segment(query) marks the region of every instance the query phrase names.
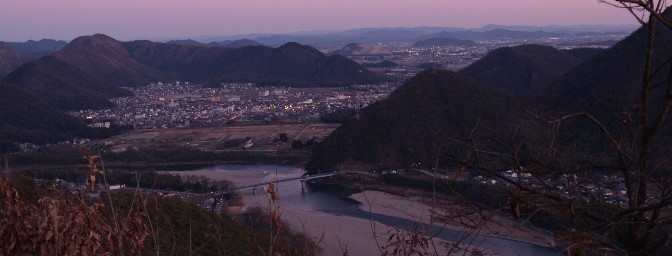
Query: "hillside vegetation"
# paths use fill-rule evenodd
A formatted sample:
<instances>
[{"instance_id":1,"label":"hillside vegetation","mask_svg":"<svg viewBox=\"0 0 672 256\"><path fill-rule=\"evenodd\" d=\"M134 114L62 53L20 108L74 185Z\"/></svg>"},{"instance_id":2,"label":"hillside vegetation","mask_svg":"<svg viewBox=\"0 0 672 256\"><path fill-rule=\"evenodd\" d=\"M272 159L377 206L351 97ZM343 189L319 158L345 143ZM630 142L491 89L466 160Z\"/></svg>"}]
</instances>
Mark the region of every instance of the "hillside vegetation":
<instances>
[{"instance_id":1,"label":"hillside vegetation","mask_svg":"<svg viewBox=\"0 0 672 256\"><path fill-rule=\"evenodd\" d=\"M484 58L457 73L446 71L429 70L419 73L387 98L362 110L360 120L350 118L316 148L307 167L311 171L332 170L347 162L365 164L369 166L390 166L407 167L415 163L433 163L448 151L458 150L468 142L454 139L477 138L493 150L514 142L506 140L517 129L516 138L522 158L533 158L552 137L557 141L555 155L560 162L572 159L567 164L585 161L613 164L614 156L604 135L592 122L585 120L565 121L562 126L554 128L539 122L538 117L553 118L568 113L584 111L594 115L618 135L623 131L623 112L632 110L632 102L636 102L642 70L627 63L644 61L646 31L638 30L612 48L604 50L561 51L548 46L528 45L501 48L491 52ZM666 29L659 29L655 56L664 56L672 37L672 33ZM664 70L656 83L661 83L669 71ZM652 95L663 95L661 87L656 87ZM476 126L481 134L469 134ZM657 59L654 64L659 66L665 60ZM660 101L663 96L655 96L654 101Z\"/></svg>"},{"instance_id":2,"label":"hillside vegetation","mask_svg":"<svg viewBox=\"0 0 672 256\"><path fill-rule=\"evenodd\" d=\"M0 43L0 79L11 72L25 62L29 61L29 59L8 47L1 42Z\"/></svg>"},{"instance_id":3,"label":"hillside vegetation","mask_svg":"<svg viewBox=\"0 0 672 256\"><path fill-rule=\"evenodd\" d=\"M24 64L5 77L2 81L19 87L25 91L45 101L55 108L66 110L93 109L112 107L111 98L115 97L132 96L131 92L99 79L90 75L86 72L56 57L48 56L37 60Z\"/></svg>"},{"instance_id":4,"label":"hillside vegetation","mask_svg":"<svg viewBox=\"0 0 672 256\"><path fill-rule=\"evenodd\" d=\"M377 83L383 81L384 77L373 73L351 60L339 55L327 56L314 48L296 43L288 43L277 48L261 46L249 41L230 42L239 48L213 47L185 42L181 44L168 44L145 41L121 42L102 34L95 35L78 37L54 55L35 60L19 67L2 80L7 83L15 84L60 109L85 109L106 108L111 106L109 99L113 97L130 96L129 92L121 88L147 85L152 82L182 80L216 86L221 83L246 82L255 83L261 86L268 85L303 87L338 86L346 86L356 84Z\"/></svg>"},{"instance_id":5,"label":"hillside vegetation","mask_svg":"<svg viewBox=\"0 0 672 256\"><path fill-rule=\"evenodd\" d=\"M256 210L240 216L240 221L227 214L218 215L192 204L173 199L155 198L132 192L120 192L109 195L103 193L100 198L88 198L83 195L74 195L57 191L51 189L51 184L45 183L38 187L29 178L20 178L13 183L1 176L0 181L0 224L0 253L7 255L36 254L47 255L58 254L69 255L78 254L91 255L102 254L159 255L163 254L178 255L265 255L270 252L286 255L317 255L317 247L302 236L283 228L278 234L276 243L270 240L270 234L266 228L270 223L270 218Z\"/></svg>"},{"instance_id":6,"label":"hillside vegetation","mask_svg":"<svg viewBox=\"0 0 672 256\"><path fill-rule=\"evenodd\" d=\"M639 100L641 78L643 74L643 65L635 65L631 63L645 63L647 36L647 31L643 28L638 30L618 43L614 46L595 55L566 73L544 89L534 93L528 97L529 101L534 103L536 108L547 111L560 112L565 112L583 111L591 113L601 120L614 124L620 122L619 113L627 111L632 111ZM658 26L655 35L652 67L658 67L667 61L667 57L672 50L672 31L666 27ZM659 95L653 99L652 105L662 100L662 95L665 95L664 86L655 86L650 95ZM667 68L659 71L652 84L663 84L670 71Z\"/></svg>"},{"instance_id":7,"label":"hillside vegetation","mask_svg":"<svg viewBox=\"0 0 672 256\"><path fill-rule=\"evenodd\" d=\"M504 47L496 49L490 52L483 58L477 61L460 71L461 74L472 78L483 84L511 92L516 94L538 90L545 87L574 67L581 63L581 59L570 54L549 46L535 45L523 45L512 47Z\"/></svg>"},{"instance_id":8,"label":"hillside vegetation","mask_svg":"<svg viewBox=\"0 0 672 256\"><path fill-rule=\"evenodd\" d=\"M514 122L517 108L513 98L504 92L483 86L472 80L450 71L430 69L422 72L409 80L386 99L373 104L362 110L360 119L350 119L338 128L315 149L311 160L307 165L308 170L331 170L337 167L338 163L348 160L377 165L409 166L413 163L433 163L442 148L442 140L452 136L461 137L467 135L475 125L486 125L501 132L510 128L510 123Z\"/></svg>"},{"instance_id":9,"label":"hillside vegetation","mask_svg":"<svg viewBox=\"0 0 672 256\"><path fill-rule=\"evenodd\" d=\"M96 129L86 127L85 122L52 107L45 102L35 97L18 87L11 85L0 83L0 115L0 153L15 151L17 150L16 143L29 142L39 144L53 143L67 140L79 137L84 137L93 139L107 137L119 133L126 128L115 126L109 129Z\"/></svg>"}]
</instances>

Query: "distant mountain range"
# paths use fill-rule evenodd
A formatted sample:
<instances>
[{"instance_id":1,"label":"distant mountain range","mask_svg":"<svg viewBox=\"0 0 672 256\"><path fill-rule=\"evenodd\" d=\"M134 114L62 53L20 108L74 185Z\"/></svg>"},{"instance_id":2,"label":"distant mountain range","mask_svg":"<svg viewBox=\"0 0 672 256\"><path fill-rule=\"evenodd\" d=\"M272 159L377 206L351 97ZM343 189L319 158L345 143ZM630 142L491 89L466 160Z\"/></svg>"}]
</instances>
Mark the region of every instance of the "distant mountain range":
<instances>
[{"instance_id":1,"label":"distant mountain range","mask_svg":"<svg viewBox=\"0 0 672 256\"><path fill-rule=\"evenodd\" d=\"M628 35L639 27L634 25L580 25L566 26L562 25L540 26L522 26L488 25L478 28L436 27L403 27L361 28L342 31L330 31L304 32L277 34L251 34L195 38L187 39L166 39L153 41L163 41L172 44L181 44L201 46L220 46L234 48L249 46L266 45L276 47L289 42L296 42L317 47L326 47L343 46L356 41L361 44L372 44L384 42L407 42L412 43L434 37L452 37L460 39L471 39L475 38L488 39L496 39L501 37L510 38L537 38L541 35L559 35L563 36L574 35ZM49 39L43 39L39 41L30 40L25 42L4 42L11 48L25 56L36 59L57 52L65 46L68 42ZM600 45L609 45L608 40Z\"/></svg>"},{"instance_id":2,"label":"distant mountain range","mask_svg":"<svg viewBox=\"0 0 672 256\"><path fill-rule=\"evenodd\" d=\"M497 29L501 29L519 31L542 31L562 33L573 34L598 33L630 33L639 28L639 26L634 24L630 25L560 25L538 26L512 26L502 25L490 24L474 30L477 31L488 31Z\"/></svg>"},{"instance_id":3,"label":"distant mountain range","mask_svg":"<svg viewBox=\"0 0 672 256\"><path fill-rule=\"evenodd\" d=\"M199 46L222 47L235 48L239 48L247 46L262 46L263 44L249 39L229 40L224 41L220 42L212 42L208 43L208 44L189 39L185 40L172 40L165 43L170 44L188 45Z\"/></svg>"},{"instance_id":4,"label":"distant mountain range","mask_svg":"<svg viewBox=\"0 0 672 256\"><path fill-rule=\"evenodd\" d=\"M361 44L373 44L383 42L407 42L412 43L434 37L450 37L459 39L478 40L487 40L501 38L533 39L543 37L577 35L626 35L637 29L637 25L588 25L566 26L547 26L543 27L527 26L516 26L488 25L480 28L430 27L369 28L364 28L335 32L315 32L280 34L254 34L213 37L204 37L196 40L203 42L214 42L228 40L235 40L243 38L249 38L269 46L278 46L288 42L298 42L318 47L334 47L346 45L352 42L357 42Z\"/></svg>"},{"instance_id":5,"label":"distant mountain range","mask_svg":"<svg viewBox=\"0 0 672 256\"><path fill-rule=\"evenodd\" d=\"M311 172L333 170L343 163L373 166L410 166L412 162L433 166L443 153L459 154L460 143L454 140L469 138L462 143L474 142L486 147L478 149L499 152L507 150L505 142L513 132L514 124L519 130L515 134L526 143L520 145L520 154L535 154L538 140L543 139L552 129L534 119L527 110L546 116L555 116L584 111L593 114L616 133L622 129L622 112L636 113L634 107L638 101L642 72L641 65L644 61L647 32L641 28L608 50L581 49L562 51L545 46L527 45L497 49L458 73L430 69L413 77L386 99L362 109L359 119L351 118L338 128L316 148L306 168ZM569 155L577 162L589 159L595 161L595 152L600 152L600 159L612 157L599 149L609 145L594 125L581 122L569 122L560 127L556 136L559 157ZM662 65L671 51L672 31L658 25L654 66ZM663 85L651 91L653 102L658 102L665 94ZM665 68L653 84L664 82L670 71ZM478 32L468 32L474 36Z\"/></svg>"},{"instance_id":6,"label":"distant mountain range","mask_svg":"<svg viewBox=\"0 0 672 256\"><path fill-rule=\"evenodd\" d=\"M263 46L263 44L249 39L241 39L237 40L230 40L219 42L212 42L207 45L214 46L220 46L232 48L239 48L249 46Z\"/></svg>"},{"instance_id":7,"label":"distant mountain range","mask_svg":"<svg viewBox=\"0 0 672 256\"><path fill-rule=\"evenodd\" d=\"M110 97L128 96L128 91L119 88L145 85L151 82L182 80L199 83L216 84L223 82L250 82L262 85L271 85L305 87L326 86L345 86L353 84L374 83L381 82L385 78L375 74L351 60L339 55L328 56L313 48L295 43L289 43L277 48L262 46L248 46L240 48L213 47L177 44L156 43L149 41L120 42L106 35L79 36L54 55L26 63L1 80L19 86L61 109L77 109L110 107Z\"/></svg>"},{"instance_id":8,"label":"distant mountain range","mask_svg":"<svg viewBox=\"0 0 672 256\"><path fill-rule=\"evenodd\" d=\"M43 39L38 41L31 40L24 42L4 42L8 47L14 50L24 56L35 59L45 56L53 54L62 49L68 43L64 41L60 41L49 39Z\"/></svg>"},{"instance_id":9,"label":"distant mountain range","mask_svg":"<svg viewBox=\"0 0 672 256\"><path fill-rule=\"evenodd\" d=\"M567 34L556 32L547 32L542 30L534 31L517 31L505 29L493 29L495 30L481 31L460 31L442 32L425 35L419 38L424 40L434 38L451 38L467 40L482 40L505 39L534 39L554 37L559 37Z\"/></svg>"}]
</instances>

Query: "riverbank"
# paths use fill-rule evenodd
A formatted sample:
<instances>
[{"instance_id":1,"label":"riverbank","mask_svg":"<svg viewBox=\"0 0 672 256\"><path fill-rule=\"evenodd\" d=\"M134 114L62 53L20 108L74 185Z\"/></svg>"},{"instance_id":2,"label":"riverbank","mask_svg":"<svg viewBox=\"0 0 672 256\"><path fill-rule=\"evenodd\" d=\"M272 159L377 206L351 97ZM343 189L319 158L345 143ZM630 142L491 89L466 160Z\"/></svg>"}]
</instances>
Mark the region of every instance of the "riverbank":
<instances>
[{"instance_id":1,"label":"riverbank","mask_svg":"<svg viewBox=\"0 0 672 256\"><path fill-rule=\"evenodd\" d=\"M381 255L380 247L384 246L390 234L390 227L380 223L362 218L344 215L307 207L298 207L295 202L289 202L289 197L297 197L298 189L289 187L285 184L278 184L278 191L280 198L276 203L280 210L283 224L290 229L303 233L317 244L322 250L320 255L331 256L344 255L347 251L348 255ZM282 170L277 173L263 169L249 170L239 170L231 169L224 172L220 172L216 178L224 178L233 182L237 185L242 185L275 179L281 179L301 176L304 172L300 170L289 172ZM267 210L271 204L267 193L259 189L256 194L247 191L241 192L244 204L240 207L231 207L227 210L232 213L242 212L252 208L259 207ZM298 194L301 201L302 196ZM437 243L442 242L437 239Z\"/></svg>"},{"instance_id":2,"label":"riverbank","mask_svg":"<svg viewBox=\"0 0 672 256\"><path fill-rule=\"evenodd\" d=\"M350 197L360 203L360 209L364 211L412 220L422 223L439 223L447 228L464 232L470 234L475 234L534 244L546 247L554 247L554 239L552 233L547 231L538 229L515 221L491 210L471 209L467 206L461 205L454 202L448 202L446 198L442 198L440 203L431 204L423 194L407 191L408 196L400 196L378 191L367 190L360 193L354 194Z\"/></svg>"},{"instance_id":3,"label":"riverbank","mask_svg":"<svg viewBox=\"0 0 672 256\"><path fill-rule=\"evenodd\" d=\"M441 207L432 207L433 197L425 191L416 191L405 187L385 186L386 192L373 191L375 185L364 189L348 189L334 178L331 184L305 184L305 190L299 180L277 184L279 199L274 203L269 202L269 196L261 189L240 191L242 204L226 209L233 214L257 207L268 210L271 205L279 209L284 227L303 233L323 249L320 255L343 255L344 251L352 255L380 255L396 238L423 240L428 237L432 237L423 249L425 255L446 255L453 249L458 249L460 253L468 252L464 255L556 255L555 251L546 247L553 240L543 236L535 237L536 233L523 229L524 225L519 229L515 223L508 223L506 217L497 212L475 211L441 197ZM256 166L244 165L212 166L198 171L182 171L178 173L193 175L202 175L215 180L225 179L234 182L235 186L241 186L263 182L299 177L304 173L303 169L289 166L261 165ZM393 250L394 244L386 249Z\"/></svg>"},{"instance_id":4,"label":"riverbank","mask_svg":"<svg viewBox=\"0 0 672 256\"><path fill-rule=\"evenodd\" d=\"M426 254L447 255L451 250L466 251L466 255L508 255L515 252L516 245L498 250L491 245L481 245L483 237L500 238L500 243L516 242L547 247L553 246L552 234L530 229L524 225L510 221L496 213L482 211L478 213L465 214L465 208L454 204L447 204L441 207L433 207L423 199L421 194L414 194L410 191L404 191L405 197L384 192L367 190L353 194L349 198L359 203L354 210L338 211L321 210L296 207L295 202L283 201L283 191L281 186L280 199L277 204L282 214L282 221L291 229L303 232L323 249L322 255L342 255L346 251L352 255L382 255L381 247L388 246L388 240L394 233L395 237L404 236L410 239L414 234L412 230L414 225L420 228L415 233L424 235L428 240L428 246L424 248ZM266 194L258 191L257 195L243 192L244 206L235 209L240 212L253 207L268 209L270 203ZM439 237L427 238L436 234L437 226L460 238L443 239ZM460 220L455 219L449 220L449 215L458 213L462 215ZM383 221L379 218L388 219L392 216L392 220ZM249 181L240 175L241 181ZM477 214L482 214L483 218L479 219ZM459 239L460 243L451 242Z\"/></svg>"},{"instance_id":5,"label":"riverbank","mask_svg":"<svg viewBox=\"0 0 672 256\"><path fill-rule=\"evenodd\" d=\"M548 254L536 254L528 248L520 248L520 244L544 244L545 240L514 226L508 227L494 220L483 221L482 225L475 229L465 226L435 222L430 219L432 208L413 199L376 191L365 191L350 196L361 203L358 207L364 213L353 215L349 212L306 209L283 202L282 198L277 202L284 225L296 231L302 232L316 243L322 250L321 255L342 255L346 252L351 255L381 255L385 251L392 251L396 246L389 241L400 237L409 242L417 235L427 240L426 247L415 247L422 251L424 255L447 255L451 252L467 255L550 255ZM271 205L267 195L262 191L256 195L244 194L244 206L235 210L242 211L255 207L266 209ZM494 246L489 242L484 241L483 237L497 237L500 243L513 244L517 241L522 243L505 247ZM442 233L449 232L453 238L447 240L437 235L437 225ZM397 217L390 220L381 222L379 218L390 219L386 216ZM412 230L414 225L417 230Z\"/></svg>"},{"instance_id":6,"label":"riverbank","mask_svg":"<svg viewBox=\"0 0 672 256\"><path fill-rule=\"evenodd\" d=\"M380 247L386 246L389 236L397 231L387 225L371 220L334 213L317 210L294 207L285 203L280 199L277 203L281 213L283 224L295 231L302 232L316 243L322 250L320 255L330 256L347 255L381 255L383 251ZM256 195L244 194L244 206L238 210L243 211L257 206L267 210L271 204L268 199L268 195L262 192ZM445 245L446 241L439 239L433 239L437 247L437 254L446 255ZM434 254L434 248L427 248L427 252Z\"/></svg>"}]
</instances>

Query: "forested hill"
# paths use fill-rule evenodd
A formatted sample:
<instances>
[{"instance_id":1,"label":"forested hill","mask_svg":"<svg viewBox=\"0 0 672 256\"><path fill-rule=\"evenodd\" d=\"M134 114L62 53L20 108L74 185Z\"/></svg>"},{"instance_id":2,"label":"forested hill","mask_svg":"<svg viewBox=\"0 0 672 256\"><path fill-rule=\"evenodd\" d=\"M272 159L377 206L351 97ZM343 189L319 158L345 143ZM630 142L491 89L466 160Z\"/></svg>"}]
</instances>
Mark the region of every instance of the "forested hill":
<instances>
[{"instance_id":1,"label":"forested hill","mask_svg":"<svg viewBox=\"0 0 672 256\"><path fill-rule=\"evenodd\" d=\"M343 86L361 83L374 83L380 81L380 77L372 73L355 62L340 56L327 56L314 48L296 43L288 43L277 48L262 46L250 46L238 48L209 47L205 46L166 44L147 41L120 42L105 35L81 36L74 40L59 53L57 57L85 71L94 77L119 86L137 86L144 85L152 81L177 79L198 82L220 83L225 82L250 82L262 85L272 84L282 86L310 87L327 86Z\"/></svg>"},{"instance_id":2,"label":"forested hill","mask_svg":"<svg viewBox=\"0 0 672 256\"><path fill-rule=\"evenodd\" d=\"M123 46L123 43L103 34L97 34L95 35L78 37L72 41L59 52L55 56L59 59L64 61L86 72L88 75L119 87L124 86L128 87L141 86L158 80L163 76L162 72L142 64L130 56L130 55Z\"/></svg>"},{"instance_id":3,"label":"forested hill","mask_svg":"<svg viewBox=\"0 0 672 256\"><path fill-rule=\"evenodd\" d=\"M48 103L53 107L64 110L92 109L110 107L113 105L109 100L114 97L128 96L133 95L128 91L105 81L100 80L84 71L54 56L48 56L37 60L24 64L5 77L2 81L17 86L36 97Z\"/></svg>"},{"instance_id":4,"label":"forested hill","mask_svg":"<svg viewBox=\"0 0 672 256\"><path fill-rule=\"evenodd\" d=\"M386 99L373 104L362 110L360 119L350 119L338 128L317 147L307 167L310 171L325 170L333 170L337 164L349 160L377 165L404 166L419 162L432 164L436 159L436 153L448 137L465 137L475 125L484 125L501 132L510 128L517 115L517 107L512 97L502 91L482 86L476 82L451 71L429 69L415 76L394 92Z\"/></svg>"},{"instance_id":5,"label":"forested hill","mask_svg":"<svg viewBox=\"0 0 672 256\"><path fill-rule=\"evenodd\" d=\"M16 150L15 142L51 143L66 140L71 138L82 132L85 128L84 122L51 107L47 104L34 97L16 86L0 83L0 113L0 152L6 152Z\"/></svg>"},{"instance_id":6,"label":"forested hill","mask_svg":"<svg viewBox=\"0 0 672 256\"><path fill-rule=\"evenodd\" d=\"M311 47L294 43L289 43L277 48L262 46L251 46L232 48L156 43L149 41L120 42L106 35L95 35L78 37L53 56L45 57L25 64L8 75L3 81L17 85L34 95L45 100L57 108L66 109L102 108L111 106L109 98L130 95L123 87L132 87L145 85L151 82L182 80L198 83L216 84L230 82L249 82L261 85L293 86L298 87L339 86L381 82L385 77L373 73L351 60L339 55L328 56ZM52 89L55 93L46 93Z\"/></svg>"},{"instance_id":7,"label":"forested hill","mask_svg":"<svg viewBox=\"0 0 672 256\"><path fill-rule=\"evenodd\" d=\"M37 59L45 56L52 55L60 50L67 45L67 42L58 40L48 39L42 39L38 41L33 40L29 40L24 42L3 42L10 48L24 56L35 59Z\"/></svg>"},{"instance_id":8,"label":"forested hill","mask_svg":"<svg viewBox=\"0 0 672 256\"><path fill-rule=\"evenodd\" d=\"M584 119L572 119L553 129L533 120L550 119L569 113L586 112L591 114L618 137L631 119L636 119L644 65L646 53L647 31L640 29L607 50L593 51L561 51L550 47L529 45L499 49L460 72L481 80L483 84L449 71L428 70L416 75L386 99L362 110L361 119L349 119L317 147L307 167L311 171L335 169L340 163L349 162L371 165L407 166L411 163L433 163L438 154L455 149L454 145L446 145L447 138L465 138L468 127L475 127L476 119L481 129L473 130L487 134L469 134L469 138L487 138L493 141L501 141L512 137L511 125L519 128L516 134L521 141L521 146L529 150L523 158L534 154L534 148L548 142L549 132L554 132L558 161L570 159L574 162L588 161L611 165L614 159L613 150L604 135L595 124ZM672 51L672 31L662 26L656 26L653 67L660 70L651 82L650 112L658 110L666 87L670 71L665 62ZM669 147L663 137L655 142L662 148ZM670 129L669 121L665 131Z\"/></svg>"},{"instance_id":9,"label":"forested hill","mask_svg":"<svg viewBox=\"0 0 672 256\"><path fill-rule=\"evenodd\" d=\"M648 33L644 28L640 28L614 46L595 55L569 71L547 87L529 96L527 101L533 103L537 109L558 113L579 112L589 112L607 123L616 124L621 122L619 114L628 111L633 113L640 96L643 68L645 62ZM668 66L666 69L663 65L672 51L672 31L663 26L656 26L652 68L657 69L662 68L651 82L652 85L664 83L670 71ZM653 97L653 103L660 102L664 93L665 86L654 86L650 93ZM672 9L668 9L665 13L668 17L672 15Z\"/></svg>"},{"instance_id":10,"label":"forested hill","mask_svg":"<svg viewBox=\"0 0 672 256\"><path fill-rule=\"evenodd\" d=\"M573 55L550 46L536 45L522 45L513 47L504 47L496 49L490 52L483 58L477 61L460 71L461 74L472 78L484 84L518 94L541 89L545 87L574 67L581 63L581 59Z\"/></svg>"},{"instance_id":11,"label":"forested hill","mask_svg":"<svg viewBox=\"0 0 672 256\"><path fill-rule=\"evenodd\" d=\"M239 48L205 47L154 43L147 41L136 41L123 44L131 57L149 67L166 73L173 77L189 81L202 82L252 82L261 85L271 85L305 87L338 86L367 83L377 83L382 81L383 77L373 73L351 60L339 55L327 56L314 48L296 43L288 43L277 48L273 48L265 46L250 46Z\"/></svg>"},{"instance_id":12,"label":"forested hill","mask_svg":"<svg viewBox=\"0 0 672 256\"><path fill-rule=\"evenodd\" d=\"M8 47L1 42L0 43L0 79L10 73L22 64L29 61L29 59L23 56L17 52Z\"/></svg>"}]
</instances>

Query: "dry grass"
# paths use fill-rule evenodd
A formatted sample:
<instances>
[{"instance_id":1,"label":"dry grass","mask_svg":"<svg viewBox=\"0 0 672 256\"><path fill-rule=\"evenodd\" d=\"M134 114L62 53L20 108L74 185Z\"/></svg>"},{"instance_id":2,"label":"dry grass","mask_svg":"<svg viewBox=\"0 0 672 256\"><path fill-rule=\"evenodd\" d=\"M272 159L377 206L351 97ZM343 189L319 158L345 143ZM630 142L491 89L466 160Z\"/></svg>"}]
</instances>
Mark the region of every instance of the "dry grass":
<instances>
[{"instance_id":1,"label":"dry grass","mask_svg":"<svg viewBox=\"0 0 672 256\"><path fill-rule=\"evenodd\" d=\"M145 237L149 234L147 226L143 222L144 215L137 209L130 210L125 218L111 218L105 212L105 205L98 203L89 203L82 197L78 198L61 194L39 198L37 206L23 202L12 183L3 177L0 181L0 255L21 255L25 254L40 255L140 255L144 246Z\"/></svg>"}]
</instances>

